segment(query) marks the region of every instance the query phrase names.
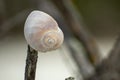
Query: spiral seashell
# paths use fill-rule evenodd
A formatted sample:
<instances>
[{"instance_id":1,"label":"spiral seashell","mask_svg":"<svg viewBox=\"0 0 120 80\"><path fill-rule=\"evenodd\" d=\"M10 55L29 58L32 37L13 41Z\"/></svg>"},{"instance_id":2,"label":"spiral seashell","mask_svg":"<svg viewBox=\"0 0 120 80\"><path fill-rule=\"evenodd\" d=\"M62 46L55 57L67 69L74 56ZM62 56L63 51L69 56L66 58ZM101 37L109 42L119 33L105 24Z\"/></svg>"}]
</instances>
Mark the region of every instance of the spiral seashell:
<instances>
[{"instance_id":1,"label":"spiral seashell","mask_svg":"<svg viewBox=\"0 0 120 80\"><path fill-rule=\"evenodd\" d=\"M34 49L38 51L45 52L49 51L54 50L60 47L63 42L64 38L63 32L61 30L58 26L57 22L49 15L41 11L40 11L34 10L36 11L31 12L27 19L25 23L24 32L25 38L30 46Z\"/></svg>"}]
</instances>

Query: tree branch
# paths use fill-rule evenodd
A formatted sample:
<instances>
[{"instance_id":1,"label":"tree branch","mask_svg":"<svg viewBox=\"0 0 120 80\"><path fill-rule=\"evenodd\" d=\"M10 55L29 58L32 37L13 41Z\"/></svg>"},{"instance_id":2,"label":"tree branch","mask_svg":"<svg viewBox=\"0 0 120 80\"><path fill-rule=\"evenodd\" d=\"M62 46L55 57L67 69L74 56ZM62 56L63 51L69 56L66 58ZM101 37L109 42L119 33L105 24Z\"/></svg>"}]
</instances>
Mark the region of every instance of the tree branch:
<instances>
[{"instance_id":1,"label":"tree branch","mask_svg":"<svg viewBox=\"0 0 120 80\"><path fill-rule=\"evenodd\" d=\"M23 80L35 80L36 67L37 63L38 53L37 51L33 49L28 45L27 57L26 61L25 74L25 79Z\"/></svg>"},{"instance_id":2,"label":"tree branch","mask_svg":"<svg viewBox=\"0 0 120 80\"><path fill-rule=\"evenodd\" d=\"M67 24L68 27L69 25L69 29L73 32L73 35L80 41L81 41L86 50L88 56L90 56L89 58L94 65L98 65L101 61L101 56L99 50L95 41L93 37L94 36L92 36L84 29L85 27L82 22L80 15L74 8L73 4L71 4L70 0L60 0L59 2L56 0L51 0L53 3L60 11L65 20Z\"/></svg>"}]
</instances>

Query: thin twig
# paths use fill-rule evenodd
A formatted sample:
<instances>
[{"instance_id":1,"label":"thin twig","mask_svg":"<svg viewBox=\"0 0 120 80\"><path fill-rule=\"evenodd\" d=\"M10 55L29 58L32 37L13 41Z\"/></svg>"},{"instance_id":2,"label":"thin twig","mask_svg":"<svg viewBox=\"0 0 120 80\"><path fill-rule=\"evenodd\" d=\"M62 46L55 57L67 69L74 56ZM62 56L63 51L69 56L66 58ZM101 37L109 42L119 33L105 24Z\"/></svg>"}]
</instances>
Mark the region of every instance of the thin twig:
<instances>
[{"instance_id":1,"label":"thin twig","mask_svg":"<svg viewBox=\"0 0 120 80\"><path fill-rule=\"evenodd\" d=\"M73 44L70 44L72 43L68 41L67 43L66 41L67 46L71 53L72 58L74 59L77 64L77 65L79 69L80 74L81 73L84 78L87 78L91 76L95 73L94 71L94 67L93 66L84 54L85 53L80 53L76 50L75 49ZM81 48L82 48L82 47L81 46Z\"/></svg>"},{"instance_id":2,"label":"thin twig","mask_svg":"<svg viewBox=\"0 0 120 80\"><path fill-rule=\"evenodd\" d=\"M0 26L1 26L0 29L0 38L4 37L9 31L15 27L15 25L22 23L26 18L28 14L31 10L32 9L26 9L28 10L24 10L20 12L14 16L7 20L1 25Z\"/></svg>"},{"instance_id":3,"label":"thin twig","mask_svg":"<svg viewBox=\"0 0 120 80\"><path fill-rule=\"evenodd\" d=\"M69 30L70 28L76 38L80 41L81 41L87 52L87 55L89 55L92 63L95 65L98 65L99 64L101 60L101 56L95 41L93 37L85 30L87 29L84 29L85 27L82 22L80 15L75 9L73 5L70 1L71 0L60 0L59 2L56 0L51 0L54 4L60 11L64 18L67 24L68 27L69 25Z\"/></svg>"},{"instance_id":4,"label":"thin twig","mask_svg":"<svg viewBox=\"0 0 120 80\"><path fill-rule=\"evenodd\" d=\"M28 45L27 57L26 62L25 75L25 80L35 80L36 67L37 63L38 53L37 51L33 49Z\"/></svg>"},{"instance_id":5,"label":"thin twig","mask_svg":"<svg viewBox=\"0 0 120 80\"><path fill-rule=\"evenodd\" d=\"M64 80L75 80L75 78L73 77L69 77Z\"/></svg>"},{"instance_id":6,"label":"thin twig","mask_svg":"<svg viewBox=\"0 0 120 80\"><path fill-rule=\"evenodd\" d=\"M100 65L96 67L96 74L85 80L120 80L120 76L119 78L120 74L120 61L119 63L120 59L120 37L119 37L114 46L108 57L102 61Z\"/></svg>"}]
</instances>

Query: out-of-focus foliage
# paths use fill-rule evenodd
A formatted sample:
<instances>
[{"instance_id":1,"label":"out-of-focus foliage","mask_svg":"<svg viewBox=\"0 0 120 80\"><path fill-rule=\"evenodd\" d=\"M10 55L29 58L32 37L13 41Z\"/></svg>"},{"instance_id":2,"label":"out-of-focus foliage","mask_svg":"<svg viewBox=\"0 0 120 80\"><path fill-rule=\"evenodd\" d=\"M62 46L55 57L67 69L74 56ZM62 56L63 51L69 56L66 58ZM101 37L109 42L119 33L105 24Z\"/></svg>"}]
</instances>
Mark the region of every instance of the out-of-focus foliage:
<instances>
[{"instance_id":1,"label":"out-of-focus foliage","mask_svg":"<svg viewBox=\"0 0 120 80\"><path fill-rule=\"evenodd\" d=\"M93 32L95 33L92 35L96 35L96 34L103 37L106 36L115 36L116 34L116 33L120 32L119 30L120 22L119 23L120 19L120 1L118 0L73 0L71 1L75 4L74 5L76 8L81 14L82 15L85 22L88 26L92 33ZM96 30L97 29L99 30ZM116 31L113 31L114 30Z\"/></svg>"}]
</instances>

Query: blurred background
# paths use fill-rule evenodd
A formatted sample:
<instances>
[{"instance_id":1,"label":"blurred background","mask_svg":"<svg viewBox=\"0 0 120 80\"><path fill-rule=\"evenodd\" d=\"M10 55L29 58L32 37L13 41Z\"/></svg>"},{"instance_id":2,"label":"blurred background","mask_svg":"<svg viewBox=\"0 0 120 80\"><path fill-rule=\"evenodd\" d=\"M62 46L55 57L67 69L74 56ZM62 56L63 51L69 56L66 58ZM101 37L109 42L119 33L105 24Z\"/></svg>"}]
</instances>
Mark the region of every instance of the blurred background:
<instances>
[{"instance_id":1,"label":"blurred background","mask_svg":"<svg viewBox=\"0 0 120 80\"><path fill-rule=\"evenodd\" d=\"M84 76L86 78L90 76L94 73L94 66L98 64L102 59L107 57L108 54L112 48L116 40L119 35L120 30L120 4L119 6L120 1L118 0L0 0L0 79L3 80L23 80L24 76L25 62L27 54L27 44L23 34L25 20L30 12L34 10L38 10L43 11L51 15L58 23L60 27L63 31L65 36L65 40L61 48L55 51L50 52L42 54L39 54L38 62L37 67L36 80L63 80L68 77L71 76L75 77L76 79L84 80Z\"/></svg>"}]
</instances>

